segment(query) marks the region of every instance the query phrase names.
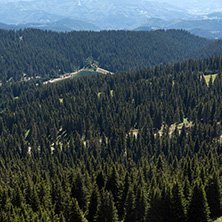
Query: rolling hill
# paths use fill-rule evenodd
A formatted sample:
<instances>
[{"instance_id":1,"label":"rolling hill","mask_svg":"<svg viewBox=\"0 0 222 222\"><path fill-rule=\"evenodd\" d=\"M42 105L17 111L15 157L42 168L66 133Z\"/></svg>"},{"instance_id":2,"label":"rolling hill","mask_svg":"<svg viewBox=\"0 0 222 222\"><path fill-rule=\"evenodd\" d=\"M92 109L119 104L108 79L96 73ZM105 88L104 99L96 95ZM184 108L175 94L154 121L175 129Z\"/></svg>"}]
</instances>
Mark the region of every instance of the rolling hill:
<instances>
[{"instance_id":1,"label":"rolling hill","mask_svg":"<svg viewBox=\"0 0 222 222\"><path fill-rule=\"evenodd\" d=\"M147 32L117 31L112 31L90 32L85 31L77 32L61 33L37 30L38 29L26 29L17 31L0 31L0 43L1 47L0 52L0 64L1 68L0 79L6 81L12 78L16 81L29 77L54 77L67 72L72 72L85 66L87 61L96 62L100 67L113 72L128 70L137 70L141 68L158 64L165 64L183 60L192 57L198 58L215 54L220 52L221 41L216 42L195 36L185 31L177 30L160 30ZM206 48L211 43L211 50L204 52L201 50Z\"/></svg>"}]
</instances>

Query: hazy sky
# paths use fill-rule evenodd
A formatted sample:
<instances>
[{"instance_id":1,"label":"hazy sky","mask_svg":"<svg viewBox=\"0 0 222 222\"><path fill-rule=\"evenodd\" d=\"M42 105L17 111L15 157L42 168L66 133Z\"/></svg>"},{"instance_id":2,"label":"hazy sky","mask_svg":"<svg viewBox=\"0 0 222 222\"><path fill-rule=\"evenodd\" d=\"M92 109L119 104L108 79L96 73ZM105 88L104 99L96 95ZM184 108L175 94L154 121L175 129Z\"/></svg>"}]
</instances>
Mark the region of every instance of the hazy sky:
<instances>
[{"instance_id":1,"label":"hazy sky","mask_svg":"<svg viewBox=\"0 0 222 222\"><path fill-rule=\"evenodd\" d=\"M222 7L222 1L220 0L141 0L144 1L150 1L165 2L174 5L178 5L182 6L187 5L199 5L214 4L220 4ZM34 2L45 1L43 0L0 0L0 2L15 2L24 1L22 2L29 1L36 1ZM139 1L137 0L117 0L120 2L131 2L136 3ZM47 2L62 2L63 0L44 0ZM74 2L78 2L79 0L70 0L70 1ZM110 0L110 2L114 1L117 2L116 0ZM86 0L81 0L79 1L88 1ZM99 0L94 0L97 1ZM68 0L65 0L66 1Z\"/></svg>"},{"instance_id":2,"label":"hazy sky","mask_svg":"<svg viewBox=\"0 0 222 222\"><path fill-rule=\"evenodd\" d=\"M219 11L222 12L222 0L109 0L110 3L119 4L123 4L132 3L136 5L137 3L145 1L161 2L162 3L164 2L183 9L193 13L198 12L198 13L205 12ZM100 1L102 2L107 0L0 0L1 3L6 2L19 2L21 1L26 2L24 1L31 2L29 1L36 2L38 5L38 2L43 2L41 3L47 4L47 1L51 5L54 3L62 3L71 2L76 3L81 2L85 2L89 1L92 2L94 1L98 3Z\"/></svg>"}]
</instances>

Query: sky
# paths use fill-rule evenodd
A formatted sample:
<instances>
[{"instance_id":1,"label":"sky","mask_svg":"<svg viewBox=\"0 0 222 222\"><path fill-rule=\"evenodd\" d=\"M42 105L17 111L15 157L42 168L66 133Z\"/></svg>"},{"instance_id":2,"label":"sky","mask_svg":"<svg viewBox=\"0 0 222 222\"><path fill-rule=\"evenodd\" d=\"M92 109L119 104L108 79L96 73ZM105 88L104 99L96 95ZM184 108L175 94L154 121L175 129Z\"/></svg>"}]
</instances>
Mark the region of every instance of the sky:
<instances>
[{"instance_id":1,"label":"sky","mask_svg":"<svg viewBox=\"0 0 222 222\"><path fill-rule=\"evenodd\" d=\"M114 2L116 4L123 4L121 3L127 4L127 2L136 4L139 2L144 1L148 1L159 2L164 3L164 2L180 8L188 11L194 14L196 13L198 14L212 12L217 11L222 12L222 0L109 0L110 3ZM103 0L0 0L0 3L7 2L19 2L23 1L24 2L28 2L32 1L37 3L38 2L42 2L46 3L48 2L53 3L60 2L58 3L67 2L74 2L78 3L79 1L83 1L85 2L90 1L90 2L94 1L98 2L99 1L103 2Z\"/></svg>"},{"instance_id":2,"label":"sky","mask_svg":"<svg viewBox=\"0 0 222 222\"><path fill-rule=\"evenodd\" d=\"M209 3L210 4L218 4L222 6L222 1L220 0L142 0L145 1L151 1L164 2L173 5L181 6L182 7L187 5L194 6L198 6L205 5ZM22 2L29 1L34 1L34 0L0 0L0 2L17 2L24 1ZM128 2L126 1L135 3L139 1L137 0L119 0L121 3L121 1ZM57 1L63 1L61 0L45 0L46 1L56 2ZM77 2L80 0L71 0L69 1ZM42 1L44 0L36 0L35 1L35 2ZM117 0L110 0L110 2L115 1Z\"/></svg>"}]
</instances>

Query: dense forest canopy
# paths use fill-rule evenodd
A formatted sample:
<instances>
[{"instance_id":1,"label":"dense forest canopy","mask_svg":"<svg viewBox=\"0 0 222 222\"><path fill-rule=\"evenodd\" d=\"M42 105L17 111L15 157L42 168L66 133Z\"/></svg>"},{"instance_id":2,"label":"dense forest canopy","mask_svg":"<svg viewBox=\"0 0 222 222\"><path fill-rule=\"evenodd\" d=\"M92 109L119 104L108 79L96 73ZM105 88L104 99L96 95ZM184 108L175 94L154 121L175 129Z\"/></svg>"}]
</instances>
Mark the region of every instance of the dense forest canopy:
<instances>
[{"instance_id":1,"label":"dense forest canopy","mask_svg":"<svg viewBox=\"0 0 222 222\"><path fill-rule=\"evenodd\" d=\"M215 56L200 60L190 60L183 62L146 68L139 71L124 72L113 75L102 75L66 80L53 84L44 85L31 81L12 84L5 83L0 88L0 221L90 221L159 222L163 221L194 222L209 222L214 218L222 216L221 194L222 128L222 56ZM31 34L34 30L26 30Z\"/></svg>"},{"instance_id":2,"label":"dense forest canopy","mask_svg":"<svg viewBox=\"0 0 222 222\"><path fill-rule=\"evenodd\" d=\"M97 63L99 67L106 69L111 72L136 70L158 64L165 64L183 60L189 58L201 58L222 53L222 41L212 41L192 35L186 31L180 30L160 30L147 32L145 31L136 32L124 31L112 31L90 32L85 31L79 32L59 33L48 31L43 31L35 29L24 29L26 30L12 31L0 30L0 79L2 82L11 81L18 81L34 77L38 77L51 78L68 72L72 72L85 66L88 58Z\"/></svg>"}]
</instances>

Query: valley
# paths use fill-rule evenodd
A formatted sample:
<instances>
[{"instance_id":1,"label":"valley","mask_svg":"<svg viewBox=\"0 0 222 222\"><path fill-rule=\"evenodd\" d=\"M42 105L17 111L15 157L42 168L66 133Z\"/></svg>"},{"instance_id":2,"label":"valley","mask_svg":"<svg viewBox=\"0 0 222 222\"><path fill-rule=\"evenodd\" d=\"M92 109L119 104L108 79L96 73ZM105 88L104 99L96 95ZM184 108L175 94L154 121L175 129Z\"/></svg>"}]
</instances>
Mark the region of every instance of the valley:
<instances>
[{"instance_id":1,"label":"valley","mask_svg":"<svg viewBox=\"0 0 222 222\"><path fill-rule=\"evenodd\" d=\"M85 76L89 76L99 74L113 74L113 73L101 68L97 67L95 68L97 69L91 68L92 69L88 68L83 68L75 72L71 73L67 73L63 75L58 78L51 79L45 82L42 83L44 84L53 83L67 79L72 78Z\"/></svg>"}]
</instances>

